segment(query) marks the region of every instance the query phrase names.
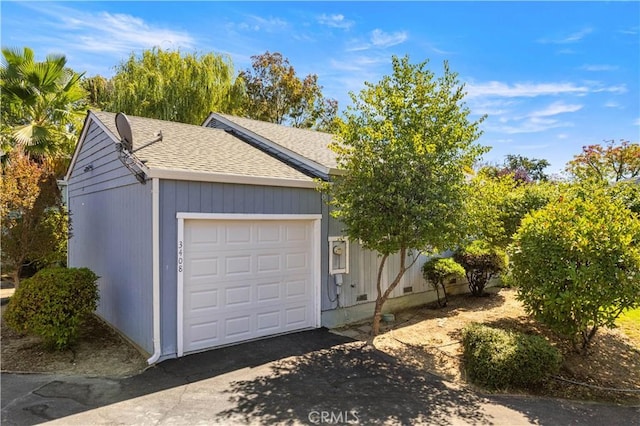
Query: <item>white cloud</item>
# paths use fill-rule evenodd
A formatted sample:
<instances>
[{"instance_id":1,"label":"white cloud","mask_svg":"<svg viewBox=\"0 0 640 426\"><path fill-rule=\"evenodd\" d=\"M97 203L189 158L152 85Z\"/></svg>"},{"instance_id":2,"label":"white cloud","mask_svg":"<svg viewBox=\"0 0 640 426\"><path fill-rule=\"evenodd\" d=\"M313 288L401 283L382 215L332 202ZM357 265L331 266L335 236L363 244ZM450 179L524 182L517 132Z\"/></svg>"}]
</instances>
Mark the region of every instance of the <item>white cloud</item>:
<instances>
[{"instance_id":1,"label":"white cloud","mask_svg":"<svg viewBox=\"0 0 640 426\"><path fill-rule=\"evenodd\" d=\"M400 31L392 33L386 33L380 29L376 29L371 32L371 37L370 39L372 44L377 47L381 47L385 48L400 44L407 40L409 34L405 31Z\"/></svg>"},{"instance_id":2,"label":"white cloud","mask_svg":"<svg viewBox=\"0 0 640 426\"><path fill-rule=\"evenodd\" d=\"M560 133L556 135L556 138L559 139L563 140L569 138L569 135L565 133Z\"/></svg>"},{"instance_id":3,"label":"white cloud","mask_svg":"<svg viewBox=\"0 0 640 426\"><path fill-rule=\"evenodd\" d=\"M478 98L469 99L468 103L472 113L478 115L501 116L509 113L512 111L512 107L518 103L517 101L510 99L509 100L503 99L487 99L478 97Z\"/></svg>"},{"instance_id":4,"label":"white cloud","mask_svg":"<svg viewBox=\"0 0 640 426\"><path fill-rule=\"evenodd\" d=\"M605 92L617 94L622 94L627 92L628 91L626 87L626 85L622 84L620 85L604 87L600 87L593 90L593 92L597 93L600 92Z\"/></svg>"},{"instance_id":5,"label":"white cloud","mask_svg":"<svg viewBox=\"0 0 640 426\"><path fill-rule=\"evenodd\" d=\"M491 81L484 83L470 83L466 86L469 98L484 96L505 97L511 98L514 97L531 97L555 95L588 93L591 89L586 86L578 86L573 83L516 83L511 85L507 83L496 81Z\"/></svg>"},{"instance_id":6,"label":"white cloud","mask_svg":"<svg viewBox=\"0 0 640 426\"><path fill-rule=\"evenodd\" d=\"M622 34L630 35L634 35L634 36L638 34L640 30L640 27L636 26L625 29L617 31Z\"/></svg>"},{"instance_id":7,"label":"white cloud","mask_svg":"<svg viewBox=\"0 0 640 426\"><path fill-rule=\"evenodd\" d=\"M640 126L640 118L638 118L632 123L636 126Z\"/></svg>"},{"instance_id":8,"label":"white cloud","mask_svg":"<svg viewBox=\"0 0 640 426\"><path fill-rule=\"evenodd\" d=\"M575 83L565 82L535 83L530 82L516 83L511 84L498 81L490 81L479 83L469 83L466 85L467 93L467 98L485 97L510 98L530 98L542 96L574 95L583 96L592 93L597 93L604 92L616 94L622 94L627 92L627 88L624 84L609 86L604 86L600 81L584 81L579 85Z\"/></svg>"},{"instance_id":9,"label":"white cloud","mask_svg":"<svg viewBox=\"0 0 640 426\"><path fill-rule=\"evenodd\" d=\"M583 108L583 105L577 104L566 104L562 102L554 102L547 107L541 110L535 111L529 114L529 117L545 117L552 116L565 113L575 112Z\"/></svg>"},{"instance_id":10,"label":"white cloud","mask_svg":"<svg viewBox=\"0 0 640 426\"><path fill-rule=\"evenodd\" d=\"M577 42L581 40L589 34L593 32L593 28L584 28L584 29L574 32L564 36L560 36L556 38L544 38L537 41L541 43L562 44L568 44Z\"/></svg>"},{"instance_id":11,"label":"white cloud","mask_svg":"<svg viewBox=\"0 0 640 426\"><path fill-rule=\"evenodd\" d=\"M241 29L246 29L254 31L263 31L272 33L275 32L280 32L288 29L289 25L287 21L276 17L271 17L267 18L255 15L249 15L246 22L239 24Z\"/></svg>"},{"instance_id":12,"label":"white cloud","mask_svg":"<svg viewBox=\"0 0 640 426\"><path fill-rule=\"evenodd\" d=\"M604 105L604 107L609 108L620 108L623 106L617 102L613 101L607 101Z\"/></svg>"},{"instance_id":13,"label":"white cloud","mask_svg":"<svg viewBox=\"0 0 640 426\"><path fill-rule=\"evenodd\" d=\"M345 19L344 15L340 14L333 14L331 15L323 14L318 17L318 21L320 24L335 28L348 29L352 27L355 22L348 20Z\"/></svg>"},{"instance_id":14,"label":"white cloud","mask_svg":"<svg viewBox=\"0 0 640 426\"><path fill-rule=\"evenodd\" d=\"M601 64L586 64L580 67L580 69L587 71L591 71L595 72L602 71L614 71L619 69L619 67L615 65Z\"/></svg>"},{"instance_id":15,"label":"white cloud","mask_svg":"<svg viewBox=\"0 0 640 426\"><path fill-rule=\"evenodd\" d=\"M330 60L331 67L335 70L353 72L358 72L370 70L376 66L384 63L388 63L388 58L380 56L369 56L362 55L351 57L347 60L341 61L334 59Z\"/></svg>"},{"instance_id":16,"label":"white cloud","mask_svg":"<svg viewBox=\"0 0 640 426\"><path fill-rule=\"evenodd\" d=\"M573 126L573 124L569 122L562 122L558 120L536 117L532 117L510 125L491 125L487 126L487 130L489 130L509 134L532 133L537 133L556 128L569 127Z\"/></svg>"},{"instance_id":17,"label":"white cloud","mask_svg":"<svg viewBox=\"0 0 640 426\"><path fill-rule=\"evenodd\" d=\"M409 34L405 31L401 31L393 33L386 33L379 29L375 29L370 34L369 42L358 39L349 40L347 43L346 51L349 52L365 51L374 48L385 48L400 44L407 40Z\"/></svg>"},{"instance_id":18,"label":"white cloud","mask_svg":"<svg viewBox=\"0 0 640 426\"><path fill-rule=\"evenodd\" d=\"M160 46L166 48L172 48L193 49L196 43L195 39L187 32L149 23L140 18L126 14L102 12L92 13L56 5L31 4L30 7L50 17L48 25L57 30L55 39L51 40L59 50L70 51L81 51L101 53L108 52L127 55L133 51Z\"/></svg>"}]
</instances>

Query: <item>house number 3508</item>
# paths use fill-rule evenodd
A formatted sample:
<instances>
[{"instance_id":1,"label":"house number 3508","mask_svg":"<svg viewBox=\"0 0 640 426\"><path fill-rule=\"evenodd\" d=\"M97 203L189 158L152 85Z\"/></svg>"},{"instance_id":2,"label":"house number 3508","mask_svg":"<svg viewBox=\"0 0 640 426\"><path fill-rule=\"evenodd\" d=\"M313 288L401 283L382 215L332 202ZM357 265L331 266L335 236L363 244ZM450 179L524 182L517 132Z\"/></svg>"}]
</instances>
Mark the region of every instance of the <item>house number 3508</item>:
<instances>
[{"instance_id":1,"label":"house number 3508","mask_svg":"<svg viewBox=\"0 0 640 426\"><path fill-rule=\"evenodd\" d=\"M183 241L178 241L178 256L177 260L178 268L178 272L182 273L183 271Z\"/></svg>"}]
</instances>

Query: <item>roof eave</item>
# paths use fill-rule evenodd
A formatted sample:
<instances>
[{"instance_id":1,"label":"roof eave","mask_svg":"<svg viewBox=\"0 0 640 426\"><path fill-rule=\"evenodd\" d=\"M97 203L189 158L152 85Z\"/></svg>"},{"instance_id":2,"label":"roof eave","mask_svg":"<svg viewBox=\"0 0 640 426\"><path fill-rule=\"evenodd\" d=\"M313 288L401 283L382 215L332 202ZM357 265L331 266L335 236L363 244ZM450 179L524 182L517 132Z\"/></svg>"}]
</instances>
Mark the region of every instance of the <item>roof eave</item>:
<instances>
[{"instance_id":1,"label":"roof eave","mask_svg":"<svg viewBox=\"0 0 640 426\"><path fill-rule=\"evenodd\" d=\"M147 177L171 180L196 181L205 182L225 183L267 186L287 187L294 188L306 188L313 189L317 188L317 183L310 179L295 179L231 174L208 172L156 168L151 168L147 173Z\"/></svg>"}]
</instances>

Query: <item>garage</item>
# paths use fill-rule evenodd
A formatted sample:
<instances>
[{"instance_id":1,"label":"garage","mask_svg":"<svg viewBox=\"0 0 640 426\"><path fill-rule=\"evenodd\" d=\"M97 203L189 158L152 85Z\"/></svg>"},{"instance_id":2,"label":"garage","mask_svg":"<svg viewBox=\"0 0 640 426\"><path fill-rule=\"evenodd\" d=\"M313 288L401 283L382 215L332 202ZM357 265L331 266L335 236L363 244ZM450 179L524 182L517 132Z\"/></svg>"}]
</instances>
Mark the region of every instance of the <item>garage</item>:
<instances>
[{"instance_id":1,"label":"garage","mask_svg":"<svg viewBox=\"0 0 640 426\"><path fill-rule=\"evenodd\" d=\"M320 250L320 215L234 215L178 213L178 356L253 339L317 327L320 321Z\"/></svg>"}]
</instances>

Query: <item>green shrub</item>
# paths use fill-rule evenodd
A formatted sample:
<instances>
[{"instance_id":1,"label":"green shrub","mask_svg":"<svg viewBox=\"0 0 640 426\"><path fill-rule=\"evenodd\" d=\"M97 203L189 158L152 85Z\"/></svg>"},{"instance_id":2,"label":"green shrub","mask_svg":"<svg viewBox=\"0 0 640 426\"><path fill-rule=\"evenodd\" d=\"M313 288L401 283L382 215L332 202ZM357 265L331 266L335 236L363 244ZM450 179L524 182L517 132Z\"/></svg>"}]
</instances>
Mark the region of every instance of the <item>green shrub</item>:
<instances>
[{"instance_id":1,"label":"green shrub","mask_svg":"<svg viewBox=\"0 0 640 426\"><path fill-rule=\"evenodd\" d=\"M24 280L10 300L4 318L9 326L18 332L34 334L41 337L47 346L60 350L64 349L72 345L77 338L83 320L96 309L99 294L96 282L98 278L92 271L86 268L50 268L39 271L32 277Z\"/></svg>"},{"instance_id":2,"label":"green shrub","mask_svg":"<svg viewBox=\"0 0 640 426\"><path fill-rule=\"evenodd\" d=\"M440 306L446 306L448 301L445 284L446 286L445 280L449 278L462 278L465 274L465 269L452 258L438 258L434 257L429 259L422 267L423 277L430 282L436 291L438 304ZM439 288L442 288L444 298L444 302L441 302L439 294Z\"/></svg>"},{"instance_id":3,"label":"green shrub","mask_svg":"<svg viewBox=\"0 0 640 426\"><path fill-rule=\"evenodd\" d=\"M616 318L626 309L640 307L640 220L637 214L626 208L623 201L611 195L609 189L600 185L584 184L571 187L561 199L526 218L514 238L511 256L513 278L518 284L518 296L528 313L577 345L581 341L583 350L587 347L599 327L614 327Z\"/></svg>"},{"instance_id":4,"label":"green shrub","mask_svg":"<svg viewBox=\"0 0 640 426\"><path fill-rule=\"evenodd\" d=\"M454 259L463 266L471 293L475 296L482 296L487 283L494 276L506 269L507 264L505 253L499 248L491 245L484 241L476 240L467 246L458 250L454 255Z\"/></svg>"},{"instance_id":5,"label":"green shrub","mask_svg":"<svg viewBox=\"0 0 640 426\"><path fill-rule=\"evenodd\" d=\"M463 329L463 339L464 355L466 370L470 380L474 383L490 389L524 388L541 383L550 376L558 372L561 364L562 358L558 350L552 346L542 337L497 329L478 324L473 324Z\"/></svg>"}]
</instances>

